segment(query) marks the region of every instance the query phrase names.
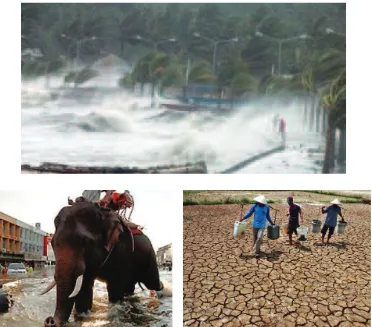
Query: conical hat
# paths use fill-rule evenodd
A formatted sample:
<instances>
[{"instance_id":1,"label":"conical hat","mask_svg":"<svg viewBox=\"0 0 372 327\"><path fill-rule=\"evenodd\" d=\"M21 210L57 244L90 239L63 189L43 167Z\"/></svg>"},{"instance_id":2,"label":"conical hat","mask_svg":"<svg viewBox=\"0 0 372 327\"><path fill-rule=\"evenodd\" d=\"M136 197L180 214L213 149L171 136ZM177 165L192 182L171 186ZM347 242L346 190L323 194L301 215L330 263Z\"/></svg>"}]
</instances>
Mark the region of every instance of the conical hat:
<instances>
[{"instance_id":1,"label":"conical hat","mask_svg":"<svg viewBox=\"0 0 372 327\"><path fill-rule=\"evenodd\" d=\"M339 200L337 199L335 199L329 203L339 205L341 204Z\"/></svg>"},{"instance_id":2,"label":"conical hat","mask_svg":"<svg viewBox=\"0 0 372 327\"><path fill-rule=\"evenodd\" d=\"M258 196L254 198L254 201L262 204L267 204L267 202L264 196L262 195L258 195Z\"/></svg>"}]
</instances>

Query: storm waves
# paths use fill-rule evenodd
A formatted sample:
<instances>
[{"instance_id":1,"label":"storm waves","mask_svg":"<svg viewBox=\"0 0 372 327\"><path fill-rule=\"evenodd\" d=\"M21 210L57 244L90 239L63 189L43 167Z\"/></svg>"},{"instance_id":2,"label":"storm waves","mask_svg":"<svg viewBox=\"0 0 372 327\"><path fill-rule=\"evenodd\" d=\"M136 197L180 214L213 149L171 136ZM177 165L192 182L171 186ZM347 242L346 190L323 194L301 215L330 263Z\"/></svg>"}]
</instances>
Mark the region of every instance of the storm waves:
<instances>
[{"instance_id":1,"label":"storm waves","mask_svg":"<svg viewBox=\"0 0 372 327\"><path fill-rule=\"evenodd\" d=\"M320 142L319 138L308 135L302 131L302 109L297 102L285 107L266 107L261 104L251 104L238 108L232 113L223 115L210 112L182 112L159 107L151 108L151 98L135 96L119 88L90 87L68 88L53 87L53 83L46 88L44 78L22 83L22 163L36 165L45 162L56 162L61 164L107 166L127 166L143 168L159 165L180 164L187 162L205 161L209 172L219 172L253 155L280 145L280 137L273 129L273 118L275 114L283 115L287 123L287 145L298 148L304 146L309 139L316 145ZM294 154L283 153L278 157L272 158L274 164L269 164L269 173L282 173L284 160L286 165L291 165L290 159ZM296 155L296 165L295 173L314 173L314 166L307 161L301 164L301 155Z\"/></svg>"}]
</instances>

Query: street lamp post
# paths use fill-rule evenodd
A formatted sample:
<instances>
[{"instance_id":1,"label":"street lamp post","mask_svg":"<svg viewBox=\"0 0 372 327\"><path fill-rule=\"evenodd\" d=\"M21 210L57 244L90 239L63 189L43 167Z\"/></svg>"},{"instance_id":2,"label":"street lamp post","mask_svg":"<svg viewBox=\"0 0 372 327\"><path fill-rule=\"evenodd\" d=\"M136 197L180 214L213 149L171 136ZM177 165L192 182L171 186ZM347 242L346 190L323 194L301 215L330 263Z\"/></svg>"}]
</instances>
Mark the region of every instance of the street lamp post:
<instances>
[{"instance_id":1,"label":"street lamp post","mask_svg":"<svg viewBox=\"0 0 372 327\"><path fill-rule=\"evenodd\" d=\"M61 34L61 37L64 38L72 40L76 42L76 49L75 66L75 70L77 67L78 62L80 59L80 47L82 43L88 41L92 41L98 39L98 38L94 36L92 37L80 39L79 40L68 36L65 34Z\"/></svg>"},{"instance_id":2,"label":"street lamp post","mask_svg":"<svg viewBox=\"0 0 372 327\"><path fill-rule=\"evenodd\" d=\"M158 45L161 44L169 42L175 42L178 41L174 38L171 38L163 40L158 41L156 42L150 39L145 38L139 35L136 35L135 39L142 41L147 42L152 44L155 51L157 51Z\"/></svg>"},{"instance_id":3,"label":"street lamp post","mask_svg":"<svg viewBox=\"0 0 372 327\"><path fill-rule=\"evenodd\" d=\"M213 72L215 75L216 69L217 52L217 48L219 44L233 42L238 42L238 38L236 37L231 39L223 40L216 40L200 35L201 34L196 32L192 34L195 36L195 37L204 39L212 43L213 45Z\"/></svg>"},{"instance_id":4,"label":"street lamp post","mask_svg":"<svg viewBox=\"0 0 372 327\"><path fill-rule=\"evenodd\" d=\"M298 36L289 38L281 39L277 39L266 35L258 31L256 32L256 36L265 38L273 41L278 42L278 76L281 76L281 72L282 50L282 45L284 42L288 42L300 39L307 39L312 38L306 34L302 34Z\"/></svg>"}]
</instances>

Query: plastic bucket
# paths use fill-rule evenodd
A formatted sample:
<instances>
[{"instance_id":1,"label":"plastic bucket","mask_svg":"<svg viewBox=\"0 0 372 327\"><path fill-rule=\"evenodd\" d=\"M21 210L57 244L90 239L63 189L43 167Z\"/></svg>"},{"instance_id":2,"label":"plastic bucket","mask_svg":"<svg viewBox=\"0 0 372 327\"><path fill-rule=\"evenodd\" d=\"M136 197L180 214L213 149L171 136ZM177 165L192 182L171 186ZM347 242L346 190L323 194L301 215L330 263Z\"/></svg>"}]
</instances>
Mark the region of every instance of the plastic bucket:
<instances>
[{"instance_id":1,"label":"plastic bucket","mask_svg":"<svg viewBox=\"0 0 372 327\"><path fill-rule=\"evenodd\" d=\"M297 228L297 231L299 235L307 235L308 231L308 227L304 226L301 226Z\"/></svg>"},{"instance_id":2,"label":"plastic bucket","mask_svg":"<svg viewBox=\"0 0 372 327\"><path fill-rule=\"evenodd\" d=\"M246 226L247 226L246 222L242 222L236 221L234 225L234 229L233 234L235 238L239 238L244 236L246 230Z\"/></svg>"},{"instance_id":3,"label":"plastic bucket","mask_svg":"<svg viewBox=\"0 0 372 327\"><path fill-rule=\"evenodd\" d=\"M336 230L337 234L343 234L345 230L347 223L347 222L338 221Z\"/></svg>"},{"instance_id":4,"label":"plastic bucket","mask_svg":"<svg viewBox=\"0 0 372 327\"><path fill-rule=\"evenodd\" d=\"M280 230L279 225L269 225L267 228L267 235L268 239L275 240L279 238L279 232Z\"/></svg>"},{"instance_id":5,"label":"plastic bucket","mask_svg":"<svg viewBox=\"0 0 372 327\"><path fill-rule=\"evenodd\" d=\"M287 235L288 228L288 224L284 224L283 227L283 235Z\"/></svg>"},{"instance_id":6,"label":"plastic bucket","mask_svg":"<svg viewBox=\"0 0 372 327\"><path fill-rule=\"evenodd\" d=\"M313 220L312 223L311 229L311 233L316 234L320 232L321 228L321 221L319 220Z\"/></svg>"}]
</instances>

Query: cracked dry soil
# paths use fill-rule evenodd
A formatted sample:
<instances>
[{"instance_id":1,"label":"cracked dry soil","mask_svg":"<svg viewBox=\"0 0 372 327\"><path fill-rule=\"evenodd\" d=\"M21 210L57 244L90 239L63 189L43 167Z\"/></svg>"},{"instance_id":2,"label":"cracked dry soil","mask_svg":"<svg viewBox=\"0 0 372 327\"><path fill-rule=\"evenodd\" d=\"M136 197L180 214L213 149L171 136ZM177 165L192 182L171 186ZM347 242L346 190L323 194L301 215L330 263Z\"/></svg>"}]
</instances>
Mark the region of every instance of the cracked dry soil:
<instances>
[{"instance_id":1,"label":"cracked dry soil","mask_svg":"<svg viewBox=\"0 0 372 327\"><path fill-rule=\"evenodd\" d=\"M345 204L346 213L345 220L349 222L343 235L334 235L331 239L331 244L326 246L320 243L320 234L308 234L308 241L300 245L289 246L285 235L274 241L267 239L266 233L261 247L262 255L260 259L253 258L251 223L247 228L247 232L243 239L234 239L233 234L233 224L240 216L240 206L236 204L230 205L208 205L184 206L184 271L184 326L200 327L275 326L281 327L302 326L336 326L345 327L370 326L370 224L370 206L361 204ZM319 207L304 204L304 224L310 228L312 219L319 219ZM287 204L273 204L274 208L279 210L277 216L277 224L283 225L287 220L285 216ZM250 206L246 205L244 209L245 213Z\"/></svg>"}]
</instances>

